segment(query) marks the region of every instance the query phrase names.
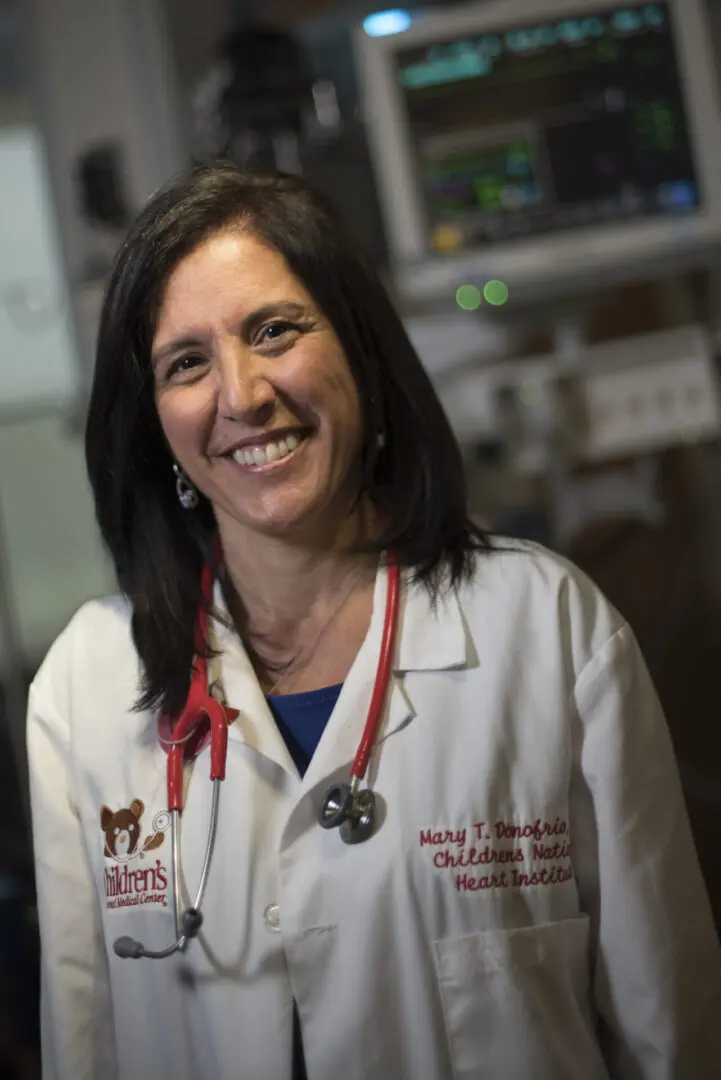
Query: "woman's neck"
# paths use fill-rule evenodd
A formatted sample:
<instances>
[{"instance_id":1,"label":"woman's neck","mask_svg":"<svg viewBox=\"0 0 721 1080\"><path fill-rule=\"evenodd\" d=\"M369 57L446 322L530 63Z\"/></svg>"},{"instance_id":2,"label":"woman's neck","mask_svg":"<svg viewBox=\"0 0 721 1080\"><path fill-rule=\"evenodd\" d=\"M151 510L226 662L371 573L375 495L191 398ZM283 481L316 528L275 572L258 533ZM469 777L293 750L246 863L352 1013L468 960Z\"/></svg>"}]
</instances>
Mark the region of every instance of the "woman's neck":
<instances>
[{"instance_id":1,"label":"woman's neck","mask_svg":"<svg viewBox=\"0 0 721 1080\"><path fill-rule=\"evenodd\" d=\"M329 676L339 682L360 645L370 622L377 557L357 553L357 544L373 535L374 523L365 518L347 519L343 527L325 529L325 542L295 542L284 537L250 535L219 521L230 595L226 597L234 622L252 656L262 683L268 688L287 672L295 684L316 671L322 685Z\"/></svg>"},{"instance_id":2,"label":"woman's neck","mask_svg":"<svg viewBox=\"0 0 721 1080\"><path fill-rule=\"evenodd\" d=\"M375 575L376 559L365 555L335 552L319 554L302 550L280 553L274 558L274 553L266 548L261 559L251 564L246 553L240 558L234 558L232 553L224 552L224 558L228 576L250 626L269 629L274 624L295 624L305 621L317 611L323 613L357 577L366 582Z\"/></svg>"}]
</instances>

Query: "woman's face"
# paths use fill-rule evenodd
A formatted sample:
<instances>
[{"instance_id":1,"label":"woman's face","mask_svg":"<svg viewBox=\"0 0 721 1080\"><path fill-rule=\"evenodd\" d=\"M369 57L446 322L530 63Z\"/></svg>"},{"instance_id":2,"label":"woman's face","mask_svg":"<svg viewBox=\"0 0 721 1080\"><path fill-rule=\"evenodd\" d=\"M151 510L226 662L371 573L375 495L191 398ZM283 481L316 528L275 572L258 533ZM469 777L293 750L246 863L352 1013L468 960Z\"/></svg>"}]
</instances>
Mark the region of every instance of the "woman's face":
<instances>
[{"instance_id":1,"label":"woman's face","mask_svg":"<svg viewBox=\"0 0 721 1080\"><path fill-rule=\"evenodd\" d=\"M345 356L333 329L280 255L241 230L226 230L203 242L179 264L167 282L152 346L155 393L160 421L175 459L198 489L210 499L221 527L232 525L268 535L327 526L329 516L346 514L358 487L362 435L358 393Z\"/></svg>"}]
</instances>

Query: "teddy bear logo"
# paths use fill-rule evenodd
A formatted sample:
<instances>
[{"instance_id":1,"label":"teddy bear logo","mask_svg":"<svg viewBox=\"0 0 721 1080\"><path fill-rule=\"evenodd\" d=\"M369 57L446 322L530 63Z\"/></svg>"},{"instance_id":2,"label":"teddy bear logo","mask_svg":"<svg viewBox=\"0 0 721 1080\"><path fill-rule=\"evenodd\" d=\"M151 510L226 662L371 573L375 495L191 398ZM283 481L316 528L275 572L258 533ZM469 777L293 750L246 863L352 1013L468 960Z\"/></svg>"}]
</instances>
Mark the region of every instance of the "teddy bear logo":
<instances>
[{"instance_id":1,"label":"teddy bear logo","mask_svg":"<svg viewBox=\"0 0 721 1080\"><path fill-rule=\"evenodd\" d=\"M141 821L145 808L144 803L139 799L133 799L128 807L114 811L104 805L100 807L100 825L105 837L104 848L105 857L120 863L125 863L136 857L142 858L146 852L157 849L164 842L164 834L170 823L168 812L162 812L156 815L152 823L152 833L141 842Z\"/></svg>"}]
</instances>

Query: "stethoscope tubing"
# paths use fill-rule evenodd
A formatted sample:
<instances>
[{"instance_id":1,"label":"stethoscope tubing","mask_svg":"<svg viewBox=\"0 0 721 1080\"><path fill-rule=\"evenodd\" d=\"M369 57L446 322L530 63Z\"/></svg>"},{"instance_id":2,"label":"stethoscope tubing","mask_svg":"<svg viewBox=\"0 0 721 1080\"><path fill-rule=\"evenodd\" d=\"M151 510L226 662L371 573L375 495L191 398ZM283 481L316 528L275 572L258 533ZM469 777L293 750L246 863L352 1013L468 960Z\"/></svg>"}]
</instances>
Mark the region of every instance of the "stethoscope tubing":
<instances>
[{"instance_id":1,"label":"stethoscope tubing","mask_svg":"<svg viewBox=\"0 0 721 1080\"><path fill-rule=\"evenodd\" d=\"M201 910L207 885L216 842L219 816L220 778L213 781L213 787L208 840L197 893L193 906L183 912L181 904L180 857L182 813L177 810L171 812L171 853L174 906L174 924L176 940L164 950L148 950L142 943L128 937L119 938L115 943L115 953L123 957L159 959L165 959L178 952L183 952L187 945L198 933L202 924Z\"/></svg>"},{"instance_id":2,"label":"stethoscope tubing","mask_svg":"<svg viewBox=\"0 0 721 1080\"><path fill-rule=\"evenodd\" d=\"M230 709L211 695L209 690L206 630L213 585L212 566L204 566L201 581L202 602L196 625L196 652L187 702L174 727L172 740L163 740L168 749L167 778L168 805L171 821L171 847L175 941L164 950L147 950L141 942L128 937L118 938L114 944L116 954L122 957L164 959L185 949L190 940L198 934L202 925L201 909L206 890L217 837L220 790L226 771L229 720L232 716ZM349 797L356 809L344 812L342 834L349 828L357 834L349 843L365 838L372 833L375 802L372 791L359 792L360 785L365 777L377 735L390 683L399 618L400 588L400 569L396 561L389 564L385 613L379 660L366 722L350 772ZM180 869L181 828L184 799L184 769L186 745L203 721L210 723L210 776L213 788L208 839L194 906L182 911ZM353 816L368 820L359 828L352 826ZM329 824L321 815L321 824L328 828Z\"/></svg>"},{"instance_id":3,"label":"stethoscope tubing","mask_svg":"<svg viewBox=\"0 0 721 1080\"><path fill-rule=\"evenodd\" d=\"M364 779L375 742L390 682L397 630L400 593L400 570L398 564L394 562L389 566L386 605L380 655L368 714L361 738L351 769L351 783L356 782L354 788Z\"/></svg>"}]
</instances>

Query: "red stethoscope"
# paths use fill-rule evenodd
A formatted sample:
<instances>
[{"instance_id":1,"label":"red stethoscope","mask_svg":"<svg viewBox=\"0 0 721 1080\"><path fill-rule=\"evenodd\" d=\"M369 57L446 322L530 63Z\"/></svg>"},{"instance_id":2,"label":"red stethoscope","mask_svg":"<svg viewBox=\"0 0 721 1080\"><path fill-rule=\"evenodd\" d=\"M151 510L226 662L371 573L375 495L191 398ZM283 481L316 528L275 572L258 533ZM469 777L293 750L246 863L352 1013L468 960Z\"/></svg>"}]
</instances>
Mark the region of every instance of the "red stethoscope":
<instances>
[{"instance_id":1,"label":"red stethoscope","mask_svg":"<svg viewBox=\"0 0 721 1080\"><path fill-rule=\"evenodd\" d=\"M163 959L185 948L201 929L203 918L201 911L217 834L220 785L225 776L227 758L228 728L239 713L212 695L208 676L207 641L208 613L212 607L213 577L212 565L206 565L201 577L202 602L196 625L196 653L188 696L184 707L172 728L172 739L160 738L160 743L168 749L167 790L170 821L176 942L164 950L147 950L141 942L129 937L118 938L114 943L114 951L119 957ZM399 619L400 569L395 561L388 566L386 603L380 654L372 695L363 732L350 772L349 783L334 784L324 795L319 813L319 824L326 829L339 828L344 843L355 844L370 838L374 830L376 802L372 789L361 787L377 735L390 682L394 649ZM183 806L183 780L184 764L195 757L207 743L208 728L210 735L210 776L213 786L209 833L195 904L183 910L181 906L180 870L180 837Z\"/></svg>"}]
</instances>

